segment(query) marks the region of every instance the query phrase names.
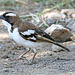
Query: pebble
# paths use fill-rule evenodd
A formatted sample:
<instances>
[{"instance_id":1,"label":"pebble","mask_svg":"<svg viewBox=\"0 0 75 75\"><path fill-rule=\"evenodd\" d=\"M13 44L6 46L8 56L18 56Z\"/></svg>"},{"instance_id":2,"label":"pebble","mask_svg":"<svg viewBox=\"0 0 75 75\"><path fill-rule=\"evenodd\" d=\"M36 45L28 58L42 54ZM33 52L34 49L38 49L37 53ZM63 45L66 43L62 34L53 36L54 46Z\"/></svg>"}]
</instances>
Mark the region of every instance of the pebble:
<instances>
[{"instance_id":1,"label":"pebble","mask_svg":"<svg viewBox=\"0 0 75 75\"><path fill-rule=\"evenodd\" d=\"M9 72L9 70L5 68L4 67L3 72Z\"/></svg>"},{"instance_id":2,"label":"pebble","mask_svg":"<svg viewBox=\"0 0 75 75\"><path fill-rule=\"evenodd\" d=\"M56 21L52 18L47 18L47 23L50 24L50 25L55 23Z\"/></svg>"},{"instance_id":3,"label":"pebble","mask_svg":"<svg viewBox=\"0 0 75 75\"><path fill-rule=\"evenodd\" d=\"M9 56L7 55L3 55L2 58L5 59L9 58Z\"/></svg>"},{"instance_id":4,"label":"pebble","mask_svg":"<svg viewBox=\"0 0 75 75\"><path fill-rule=\"evenodd\" d=\"M17 52L12 52L12 55L15 55L16 53Z\"/></svg>"},{"instance_id":5,"label":"pebble","mask_svg":"<svg viewBox=\"0 0 75 75\"><path fill-rule=\"evenodd\" d=\"M2 46L4 45L0 45L0 48L4 47Z\"/></svg>"},{"instance_id":6,"label":"pebble","mask_svg":"<svg viewBox=\"0 0 75 75\"><path fill-rule=\"evenodd\" d=\"M75 20L71 21L70 22L67 26L72 32L75 32Z\"/></svg>"},{"instance_id":7,"label":"pebble","mask_svg":"<svg viewBox=\"0 0 75 75\"><path fill-rule=\"evenodd\" d=\"M75 45L73 45L69 48L74 49L75 49Z\"/></svg>"},{"instance_id":8,"label":"pebble","mask_svg":"<svg viewBox=\"0 0 75 75\"><path fill-rule=\"evenodd\" d=\"M55 41L62 42L69 40L72 35L71 31L67 28L64 27L64 26L57 24L53 24L44 31L51 36Z\"/></svg>"},{"instance_id":9,"label":"pebble","mask_svg":"<svg viewBox=\"0 0 75 75\"><path fill-rule=\"evenodd\" d=\"M21 47L22 50L25 50L27 48Z\"/></svg>"}]
</instances>

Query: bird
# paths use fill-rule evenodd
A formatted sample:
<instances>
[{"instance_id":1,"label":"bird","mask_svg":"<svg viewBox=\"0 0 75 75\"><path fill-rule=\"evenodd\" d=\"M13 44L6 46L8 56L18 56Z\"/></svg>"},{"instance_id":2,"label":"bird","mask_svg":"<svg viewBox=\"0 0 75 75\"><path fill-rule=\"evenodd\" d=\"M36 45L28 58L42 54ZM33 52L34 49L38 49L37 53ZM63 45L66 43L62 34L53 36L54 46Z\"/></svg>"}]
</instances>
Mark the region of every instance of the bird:
<instances>
[{"instance_id":1,"label":"bird","mask_svg":"<svg viewBox=\"0 0 75 75\"><path fill-rule=\"evenodd\" d=\"M3 23L7 28L10 38L12 38L17 44L22 46L28 48L24 53L20 55L17 59L19 59L31 50L33 50L34 53L31 63L35 62L34 61L34 59L37 53L36 47L38 47L44 43L51 43L61 47L66 50L69 51L70 51L68 48L62 45L57 42L49 35L40 28L37 27L31 23L30 23L26 21L21 21L20 17L15 13L13 12L7 12L3 13L1 16L0 14L0 19L1 19Z\"/></svg>"}]
</instances>

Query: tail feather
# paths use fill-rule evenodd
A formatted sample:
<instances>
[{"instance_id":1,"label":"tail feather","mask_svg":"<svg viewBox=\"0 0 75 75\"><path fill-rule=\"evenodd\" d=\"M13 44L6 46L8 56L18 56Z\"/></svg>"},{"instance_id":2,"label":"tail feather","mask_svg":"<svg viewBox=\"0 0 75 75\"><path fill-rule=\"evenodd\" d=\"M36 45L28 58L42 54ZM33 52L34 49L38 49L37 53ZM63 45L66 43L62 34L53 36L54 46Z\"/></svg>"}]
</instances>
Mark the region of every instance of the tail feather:
<instances>
[{"instance_id":1,"label":"tail feather","mask_svg":"<svg viewBox=\"0 0 75 75\"><path fill-rule=\"evenodd\" d=\"M61 47L70 52L70 50L69 49L65 47L60 44L56 43L58 42L50 41L50 43L52 43L60 47Z\"/></svg>"}]
</instances>

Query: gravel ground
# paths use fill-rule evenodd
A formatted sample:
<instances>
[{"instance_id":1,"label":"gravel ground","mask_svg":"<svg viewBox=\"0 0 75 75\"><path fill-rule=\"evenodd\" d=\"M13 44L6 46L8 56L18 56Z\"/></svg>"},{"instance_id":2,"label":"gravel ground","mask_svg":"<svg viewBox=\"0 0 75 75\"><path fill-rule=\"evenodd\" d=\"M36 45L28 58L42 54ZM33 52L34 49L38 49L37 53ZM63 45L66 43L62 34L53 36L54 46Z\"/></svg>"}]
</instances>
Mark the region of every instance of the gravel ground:
<instances>
[{"instance_id":1,"label":"gravel ground","mask_svg":"<svg viewBox=\"0 0 75 75\"><path fill-rule=\"evenodd\" d=\"M33 53L31 52L25 55L24 58L24 59L19 60L15 61L15 57L16 58L25 51L22 47L20 47L17 45L16 44L13 40L10 39L6 29L1 22L0 20L0 75L75 75L75 42L71 41L72 42L66 42L66 43L68 47L71 51L72 52L63 51L55 53L54 52L52 56L50 56L51 50L51 44L44 44L44 46L38 48L37 51L38 52L36 57L35 60L35 64L30 65L26 65L25 62L28 62L25 59L26 56L29 61L30 61L32 57Z\"/></svg>"}]
</instances>

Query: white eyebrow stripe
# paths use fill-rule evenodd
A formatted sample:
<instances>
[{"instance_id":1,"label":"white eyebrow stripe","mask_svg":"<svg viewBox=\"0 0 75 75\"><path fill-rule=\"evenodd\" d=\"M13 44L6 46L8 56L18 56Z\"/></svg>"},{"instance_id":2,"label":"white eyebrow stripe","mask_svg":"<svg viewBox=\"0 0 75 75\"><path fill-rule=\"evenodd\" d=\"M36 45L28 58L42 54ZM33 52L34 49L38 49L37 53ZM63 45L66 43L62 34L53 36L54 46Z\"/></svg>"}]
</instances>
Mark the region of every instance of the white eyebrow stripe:
<instances>
[{"instance_id":1,"label":"white eyebrow stripe","mask_svg":"<svg viewBox=\"0 0 75 75\"><path fill-rule=\"evenodd\" d=\"M6 16L15 16L17 15L13 13L10 13L6 14Z\"/></svg>"},{"instance_id":2,"label":"white eyebrow stripe","mask_svg":"<svg viewBox=\"0 0 75 75\"><path fill-rule=\"evenodd\" d=\"M21 32L23 35L30 35L35 33L35 30L27 30L29 31Z\"/></svg>"}]
</instances>

